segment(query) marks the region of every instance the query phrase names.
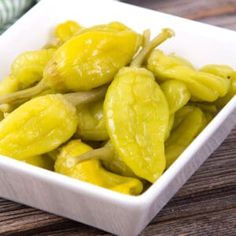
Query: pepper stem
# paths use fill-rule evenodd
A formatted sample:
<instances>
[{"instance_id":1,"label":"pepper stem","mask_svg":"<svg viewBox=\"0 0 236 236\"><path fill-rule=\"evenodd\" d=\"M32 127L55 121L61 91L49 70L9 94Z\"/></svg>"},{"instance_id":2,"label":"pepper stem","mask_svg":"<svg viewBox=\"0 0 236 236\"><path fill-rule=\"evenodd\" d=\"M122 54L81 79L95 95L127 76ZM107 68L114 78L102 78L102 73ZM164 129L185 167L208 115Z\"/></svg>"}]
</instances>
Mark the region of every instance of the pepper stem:
<instances>
[{"instance_id":1,"label":"pepper stem","mask_svg":"<svg viewBox=\"0 0 236 236\"><path fill-rule=\"evenodd\" d=\"M92 160L108 160L114 157L114 151L112 147L110 146L104 146L104 147L92 150L82 154L80 156L76 157L77 163L77 164L85 161Z\"/></svg>"},{"instance_id":2,"label":"pepper stem","mask_svg":"<svg viewBox=\"0 0 236 236\"><path fill-rule=\"evenodd\" d=\"M21 103L21 102L29 99L37 95L46 90L48 89L42 79L38 84L33 87L15 92L13 93L0 96L0 105L5 104L12 104L10 105Z\"/></svg>"},{"instance_id":3,"label":"pepper stem","mask_svg":"<svg viewBox=\"0 0 236 236\"><path fill-rule=\"evenodd\" d=\"M166 28L164 28L160 34L155 37L155 38L145 45L135 58L133 60L130 65L132 67L140 67L145 59L151 52L152 50L165 41L170 38L174 36L174 31L170 29Z\"/></svg>"},{"instance_id":4,"label":"pepper stem","mask_svg":"<svg viewBox=\"0 0 236 236\"><path fill-rule=\"evenodd\" d=\"M148 29L146 29L143 33L143 47L146 47L150 41L151 31Z\"/></svg>"},{"instance_id":5,"label":"pepper stem","mask_svg":"<svg viewBox=\"0 0 236 236\"><path fill-rule=\"evenodd\" d=\"M1 104L0 107L0 111L4 113L7 113L11 111L11 106L8 104Z\"/></svg>"},{"instance_id":6,"label":"pepper stem","mask_svg":"<svg viewBox=\"0 0 236 236\"><path fill-rule=\"evenodd\" d=\"M75 106L88 103L99 100L105 96L108 86L109 85L103 85L103 86L93 89L89 91L78 92L72 93L64 94L65 99Z\"/></svg>"}]
</instances>

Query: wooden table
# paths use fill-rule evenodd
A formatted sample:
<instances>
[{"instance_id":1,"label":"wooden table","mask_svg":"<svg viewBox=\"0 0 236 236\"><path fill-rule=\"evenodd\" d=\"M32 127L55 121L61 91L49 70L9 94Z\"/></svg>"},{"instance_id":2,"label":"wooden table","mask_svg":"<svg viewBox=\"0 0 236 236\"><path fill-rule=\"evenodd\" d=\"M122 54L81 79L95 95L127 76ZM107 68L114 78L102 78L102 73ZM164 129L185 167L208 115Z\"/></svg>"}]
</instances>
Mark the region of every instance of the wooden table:
<instances>
[{"instance_id":1,"label":"wooden table","mask_svg":"<svg viewBox=\"0 0 236 236\"><path fill-rule=\"evenodd\" d=\"M142 235L236 235L236 132L235 128L221 146L203 165L167 205L156 217L143 232ZM104 235L109 235L109 234L88 226L66 219L31 208L23 205L0 199L0 235ZM203 0L194 1L186 0L133 0L128 2L180 16L236 30L236 0L213 0L209 1Z\"/></svg>"}]
</instances>

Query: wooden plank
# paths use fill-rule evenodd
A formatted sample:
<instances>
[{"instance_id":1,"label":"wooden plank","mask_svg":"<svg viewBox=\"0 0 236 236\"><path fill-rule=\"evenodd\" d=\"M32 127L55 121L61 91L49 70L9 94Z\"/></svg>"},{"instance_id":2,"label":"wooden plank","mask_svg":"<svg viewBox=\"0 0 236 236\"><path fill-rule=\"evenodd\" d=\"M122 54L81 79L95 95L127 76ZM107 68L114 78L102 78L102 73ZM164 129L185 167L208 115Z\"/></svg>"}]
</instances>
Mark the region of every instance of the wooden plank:
<instances>
[{"instance_id":1,"label":"wooden plank","mask_svg":"<svg viewBox=\"0 0 236 236\"><path fill-rule=\"evenodd\" d=\"M231 29L236 29L236 0L228 0L224 1L220 0L209 1L201 0L196 1L182 0L164 0L166 1L160 0L144 0L146 1L140 0L128 0L123 2L133 3L133 4L152 9L161 11L166 13L175 15L190 19L212 24L213 25L225 27Z\"/></svg>"},{"instance_id":2,"label":"wooden plank","mask_svg":"<svg viewBox=\"0 0 236 236\"><path fill-rule=\"evenodd\" d=\"M149 227L145 229L142 235L160 235L158 236L176 235L225 235L229 236L230 235L235 235L235 230L232 226L235 222L235 215L232 214L236 212L233 208L225 210L214 212L210 214L200 214L187 217L182 217L175 220L171 220L163 222L158 223L153 225L149 225Z\"/></svg>"}]
</instances>

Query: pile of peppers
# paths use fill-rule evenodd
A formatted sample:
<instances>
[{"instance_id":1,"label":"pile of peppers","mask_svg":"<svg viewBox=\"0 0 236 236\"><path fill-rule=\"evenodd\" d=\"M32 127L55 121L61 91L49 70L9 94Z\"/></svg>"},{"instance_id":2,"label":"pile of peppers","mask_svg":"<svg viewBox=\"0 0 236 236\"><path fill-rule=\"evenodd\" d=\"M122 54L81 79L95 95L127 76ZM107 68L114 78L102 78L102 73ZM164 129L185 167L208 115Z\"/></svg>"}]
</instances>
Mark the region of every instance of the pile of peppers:
<instances>
[{"instance_id":1,"label":"pile of peppers","mask_svg":"<svg viewBox=\"0 0 236 236\"><path fill-rule=\"evenodd\" d=\"M171 165L228 101L236 94L236 72L231 66L210 64L200 68L196 68L188 61L174 54L167 54L156 47L175 35L171 29L164 29L150 41L150 30L145 30L143 34L139 34L120 22L113 22L86 28L73 21L66 21L56 26L53 38L49 43L39 50L25 52L16 57L11 66L9 75L0 82L0 154L83 181L118 192L131 195L139 195L160 177L167 168Z\"/></svg>"}]
</instances>

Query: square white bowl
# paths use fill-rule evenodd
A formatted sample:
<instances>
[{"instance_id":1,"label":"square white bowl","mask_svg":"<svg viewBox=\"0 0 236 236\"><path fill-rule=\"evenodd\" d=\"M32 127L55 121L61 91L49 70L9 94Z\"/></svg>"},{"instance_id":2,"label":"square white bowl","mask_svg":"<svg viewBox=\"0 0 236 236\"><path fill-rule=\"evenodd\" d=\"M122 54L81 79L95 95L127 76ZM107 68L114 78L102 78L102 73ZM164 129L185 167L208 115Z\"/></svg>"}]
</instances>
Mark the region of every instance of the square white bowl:
<instances>
[{"instance_id":1,"label":"square white bowl","mask_svg":"<svg viewBox=\"0 0 236 236\"><path fill-rule=\"evenodd\" d=\"M0 156L0 197L25 204L36 208L62 216L120 235L137 235L152 219L195 171L222 142L236 123L236 98L235 96L191 144L171 167L144 193L137 197L123 195L77 180L23 163L7 157ZM199 66L210 63L228 64L236 68L236 32L195 22L177 17L110 0L85 0L43 0L18 21L0 37L0 53L1 57L0 77L7 75L11 63L16 55L27 50L33 50L42 47L49 39L53 28L56 24L65 20L72 19L86 26L114 21L120 21L140 32L149 27L154 35L164 27L171 27L176 33L176 37L165 43L161 48L167 52L174 52L192 61L194 65Z\"/></svg>"}]
</instances>

